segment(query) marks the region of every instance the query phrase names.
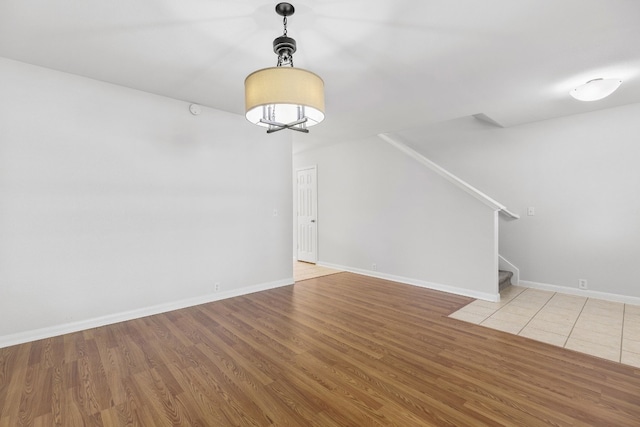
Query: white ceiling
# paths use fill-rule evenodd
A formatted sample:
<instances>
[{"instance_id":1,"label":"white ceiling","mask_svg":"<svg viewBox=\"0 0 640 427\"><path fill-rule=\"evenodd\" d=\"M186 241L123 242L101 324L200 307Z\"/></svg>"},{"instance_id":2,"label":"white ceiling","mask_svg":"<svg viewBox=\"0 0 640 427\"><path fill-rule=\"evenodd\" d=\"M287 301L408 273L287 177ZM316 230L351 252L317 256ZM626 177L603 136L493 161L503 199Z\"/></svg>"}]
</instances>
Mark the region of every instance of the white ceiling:
<instances>
[{"instance_id":1,"label":"white ceiling","mask_svg":"<svg viewBox=\"0 0 640 427\"><path fill-rule=\"evenodd\" d=\"M299 42L294 65L316 72L326 81L326 120L310 132L317 138L357 137L415 127L480 113L503 126L508 126L599 109L640 102L640 0L314 0L292 0L297 12L289 20L289 35ZM219 1L211 0L4 0L0 2L0 56L244 115L244 77L254 70L276 65L271 41L282 33L282 18L274 12L276 1L252 0ZM575 86L597 77L618 77L625 81L618 91L605 100L588 103L573 100L567 93Z\"/></svg>"}]
</instances>

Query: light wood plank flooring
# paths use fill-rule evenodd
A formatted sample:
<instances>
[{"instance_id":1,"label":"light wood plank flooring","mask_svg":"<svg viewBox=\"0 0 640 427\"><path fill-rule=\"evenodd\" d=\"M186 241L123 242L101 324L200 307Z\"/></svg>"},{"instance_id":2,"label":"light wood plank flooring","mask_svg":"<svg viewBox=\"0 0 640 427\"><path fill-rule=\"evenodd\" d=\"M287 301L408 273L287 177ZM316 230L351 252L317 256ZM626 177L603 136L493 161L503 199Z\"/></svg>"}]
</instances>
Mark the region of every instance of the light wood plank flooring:
<instances>
[{"instance_id":1,"label":"light wood plank flooring","mask_svg":"<svg viewBox=\"0 0 640 427\"><path fill-rule=\"evenodd\" d=\"M339 426L540 426L637 426L640 419L640 371L628 366L447 317L472 299L348 273L339 273L297 283L289 286L63 336L0 349L0 426Z\"/></svg>"},{"instance_id":2,"label":"light wood plank flooring","mask_svg":"<svg viewBox=\"0 0 640 427\"><path fill-rule=\"evenodd\" d=\"M295 261L293 270L294 274L294 278L296 282L300 281L332 274L339 273L340 271L310 263L298 261Z\"/></svg>"}]
</instances>

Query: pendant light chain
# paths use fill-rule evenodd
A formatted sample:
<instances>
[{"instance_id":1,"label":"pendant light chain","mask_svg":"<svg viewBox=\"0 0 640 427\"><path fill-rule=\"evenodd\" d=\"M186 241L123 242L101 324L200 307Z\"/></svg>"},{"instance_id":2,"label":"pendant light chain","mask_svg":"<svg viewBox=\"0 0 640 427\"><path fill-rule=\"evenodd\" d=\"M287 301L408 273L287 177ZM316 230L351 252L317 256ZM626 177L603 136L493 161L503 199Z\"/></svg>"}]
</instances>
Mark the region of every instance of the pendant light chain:
<instances>
[{"instance_id":1,"label":"pendant light chain","mask_svg":"<svg viewBox=\"0 0 640 427\"><path fill-rule=\"evenodd\" d=\"M278 51L277 67L280 67L286 64L294 68L292 50L288 50L283 49ZM282 39L289 39L288 36L287 26L288 20L286 14L283 18L283 27L284 27ZM295 46L294 44L293 51L295 51ZM295 43L295 41L292 42Z\"/></svg>"},{"instance_id":2,"label":"pendant light chain","mask_svg":"<svg viewBox=\"0 0 640 427\"><path fill-rule=\"evenodd\" d=\"M292 68L293 66L293 55L286 55L285 58L280 59L279 60L279 65L277 66L282 66L283 59L286 63L287 61ZM288 37L287 32L287 17L286 14L283 18L283 25L284 29L283 33L283 37Z\"/></svg>"}]
</instances>

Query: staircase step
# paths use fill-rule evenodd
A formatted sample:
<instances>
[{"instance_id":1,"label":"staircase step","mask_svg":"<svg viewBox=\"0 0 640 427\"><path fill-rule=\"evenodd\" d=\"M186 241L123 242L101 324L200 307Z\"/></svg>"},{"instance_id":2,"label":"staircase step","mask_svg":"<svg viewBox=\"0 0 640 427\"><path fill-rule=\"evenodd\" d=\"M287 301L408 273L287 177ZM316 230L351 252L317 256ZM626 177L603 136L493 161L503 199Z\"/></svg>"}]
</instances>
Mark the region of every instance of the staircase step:
<instances>
[{"instance_id":1,"label":"staircase step","mask_svg":"<svg viewBox=\"0 0 640 427\"><path fill-rule=\"evenodd\" d=\"M499 270L499 291L501 291L509 286L511 286L511 279L513 276L513 272L509 271L501 270Z\"/></svg>"}]
</instances>

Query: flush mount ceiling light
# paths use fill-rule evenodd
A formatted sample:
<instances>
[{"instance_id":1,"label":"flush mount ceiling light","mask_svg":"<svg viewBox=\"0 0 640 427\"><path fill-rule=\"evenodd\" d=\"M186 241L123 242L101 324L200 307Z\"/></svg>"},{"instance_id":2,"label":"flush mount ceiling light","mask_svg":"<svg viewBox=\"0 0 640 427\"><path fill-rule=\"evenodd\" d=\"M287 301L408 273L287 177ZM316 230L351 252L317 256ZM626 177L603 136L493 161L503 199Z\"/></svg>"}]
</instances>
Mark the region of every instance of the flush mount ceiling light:
<instances>
[{"instance_id":1,"label":"flush mount ceiling light","mask_svg":"<svg viewBox=\"0 0 640 427\"><path fill-rule=\"evenodd\" d=\"M620 79L607 79L600 78L596 79L593 79L582 85L577 87L569 92L571 96L580 101L594 101L602 99L610 95L619 87L622 82Z\"/></svg>"},{"instance_id":2,"label":"flush mount ceiling light","mask_svg":"<svg viewBox=\"0 0 640 427\"><path fill-rule=\"evenodd\" d=\"M245 80L245 97L246 117L250 122L267 128L267 133L288 129L308 133L308 127L318 124L324 119L324 82L318 75L306 70L293 67L293 55L296 51L296 41L292 38L287 36L287 17L293 15L295 11L294 7L288 3L279 3L275 9L277 14L283 16L284 34L273 41L274 52L278 55L277 66L256 71L249 75Z\"/></svg>"}]
</instances>

